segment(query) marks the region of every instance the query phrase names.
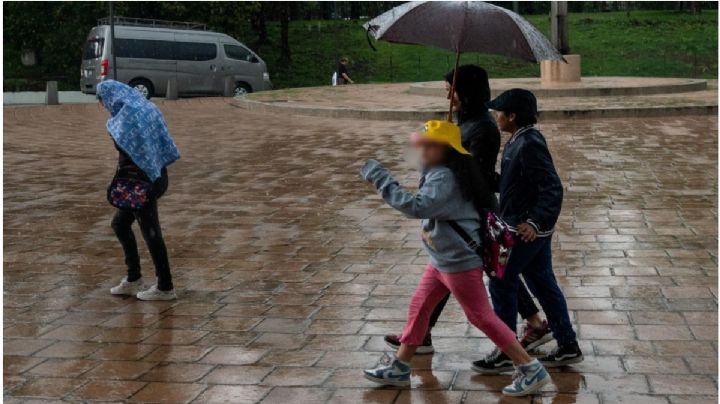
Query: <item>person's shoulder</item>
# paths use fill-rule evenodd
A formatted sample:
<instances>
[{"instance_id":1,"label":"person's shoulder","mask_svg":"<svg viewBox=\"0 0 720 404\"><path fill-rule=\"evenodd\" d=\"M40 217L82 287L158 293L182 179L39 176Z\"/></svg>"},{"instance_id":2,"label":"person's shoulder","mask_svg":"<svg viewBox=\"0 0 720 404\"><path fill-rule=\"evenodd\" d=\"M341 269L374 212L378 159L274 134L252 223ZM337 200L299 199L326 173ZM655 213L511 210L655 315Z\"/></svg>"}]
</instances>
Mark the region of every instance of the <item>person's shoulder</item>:
<instances>
[{"instance_id":1,"label":"person's shoulder","mask_svg":"<svg viewBox=\"0 0 720 404\"><path fill-rule=\"evenodd\" d=\"M500 132L494 120L488 119L484 117L478 117L476 118L472 118L461 124L461 129L464 134L469 137L500 137Z\"/></svg>"},{"instance_id":2,"label":"person's shoulder","mask_svg":"<svg viewBox=\"0 0 720 404\"><path fill-rule=\"evenodd\" d=\"M518 143L522 145L532 145L530 146L539 145L545 145L546 143L545 139L542 133L535 127L531 127L523 131L521 135L517 137Z\"/></svg>"},{"instance_id":3,"label":"person's shoulder","mask_svg":"<svg viewBox=\"0 0 720 404\"><path fill-rule=\"evenodd\" d=\"M440 165L428 169L424 174L426 182L444 182L448 180L454 180L454 175L452 171L449 167Z\"/></svg>"}]
</instances>

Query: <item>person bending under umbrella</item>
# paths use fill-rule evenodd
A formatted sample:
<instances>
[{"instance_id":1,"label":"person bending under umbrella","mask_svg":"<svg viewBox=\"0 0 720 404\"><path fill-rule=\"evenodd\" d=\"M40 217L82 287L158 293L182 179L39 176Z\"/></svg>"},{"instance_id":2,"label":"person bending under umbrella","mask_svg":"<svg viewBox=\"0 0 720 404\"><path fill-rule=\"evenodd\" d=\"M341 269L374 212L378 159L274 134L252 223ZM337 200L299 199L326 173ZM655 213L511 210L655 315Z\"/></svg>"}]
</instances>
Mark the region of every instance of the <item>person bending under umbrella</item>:
<instances>
[{"instance_id":1,"label":"person bending under umbrella","mask_svg":"<svg viewBox=\"0 0 720 404\"><path fill-rule=\"evenodd\" d=\"M496 122L485 105L491 98L488 74L482 67L475 65L463 65L458 68L457 81L454 97L457 110L457 120L462 132L462 145L469 151L484 177L485 183L490 185L496 193L498 189L497 176L495 169L501 138ZM518 306L520 315L527 321L520 344L527 350L532 350L552 340L552 336L547 323L539 314L539 310L525 286L520 284L518 292ZM475 370L484 373L498 373L513 370L512 360L499 350L473 366ZM434 327L449 298L449 293L438 305L431 315L429 331ZM417 350L418 354L434 353L430 331L421 344ZM387 335L384 339L389 346L395 349L400 347L400 335ZM454 71L449 71L444 78L449 92L453 81ZM497 210L497 200L493 194L491 210Z\"/></svg>"},{"instance_id":2,"label":"person bending under umbrella","mask_svg":"<svg viewBox=\"0 0 720 404\"><path fill-rule=\"evenodd\" d=\"M119 284L110 290L111 294L136 296L139 300L176 300L167 252L159 222L157 201L168 189L168 176L166 167L180 157L160 110L136 90L122 83L112 80L106 80L97 85L97 98L110 114L106 127L119 153L116 177L128 180L133 180L135 184L142 182L150 184L147 203L136 209L117 209L112 222L112 227L123 248L127 267L127 276L123 278ZM146 289L142 277L136 240L131 227L136 220L138 223L155 265L157 283Z\"/></svg>"}]
</instances>

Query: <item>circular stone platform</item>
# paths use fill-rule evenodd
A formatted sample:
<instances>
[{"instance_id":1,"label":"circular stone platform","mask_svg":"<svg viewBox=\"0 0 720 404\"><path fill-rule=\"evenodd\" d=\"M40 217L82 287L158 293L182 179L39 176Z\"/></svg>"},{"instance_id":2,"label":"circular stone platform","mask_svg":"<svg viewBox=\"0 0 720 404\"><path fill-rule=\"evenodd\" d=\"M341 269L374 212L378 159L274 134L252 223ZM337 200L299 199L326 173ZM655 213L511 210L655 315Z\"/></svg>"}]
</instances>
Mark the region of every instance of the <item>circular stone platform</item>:
<instances>
[{"instance_id":1,"label":"circular stone platform","mask_svg":"<svg viewBox=\"0 0 720 404\"><path fill-rule=\"evenodd\" d=\"M550 85L542 85L539 78L491 79L491 87L494 96L508 89L520 87L533 91L537 97L579 97L602 96L645 95L679 93L695 91L701 91L707 89L707 80L697 79L637 77L588 77L577 83L561 83ZM412 94L439 96L445 97L447 93L445 82L436 81L434 82L423 82L410 84L408 92Z\"/></svg>"},{"instance_id":2,"label":"circular stone platform","mask_svg":"<svg viewBox=\"0 0 720 404\"><path fill-rule=\"evenodd\" d=\"M646 117L674 115L717 115L717 80L674 79L617 77L603 77L586 80L583 88L566 86L553 88L553 93L544 92L548 88L540 88L539 79L528 78L493 80L491 84L498 91L514 87L524 87L532 89L538 96L540 116L545 119L603 118L622 117ZM243 108L258 111L339 118L386 120L411 120L418 121L446 117L448 102L444 96L444 82L423 83L377 84L299 88L261 92L233 99L230 104ZM594 95L574 96L562 91L595 91ZM631 96L626 93L633 91L640 92ZM604 90L612 95L601 95ZM532 88L534 82L539 88Z\"/></svg>"}]
</instances>

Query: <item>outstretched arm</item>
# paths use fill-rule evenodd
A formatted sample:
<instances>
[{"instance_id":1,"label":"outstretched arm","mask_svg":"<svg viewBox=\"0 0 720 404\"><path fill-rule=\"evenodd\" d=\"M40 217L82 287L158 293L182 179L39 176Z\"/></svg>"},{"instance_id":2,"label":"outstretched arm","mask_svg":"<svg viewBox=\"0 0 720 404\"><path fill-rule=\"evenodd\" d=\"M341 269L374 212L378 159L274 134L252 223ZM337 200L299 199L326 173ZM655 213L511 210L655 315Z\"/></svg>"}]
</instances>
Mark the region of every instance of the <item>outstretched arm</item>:
<instances>
[{"instance_id":1,"label":"outstretched arm","mask_svg":"<svg viewBox=\"0 0 720 404\"><path fill-rule=\"evenodd\" d=\"M453 179L442 172L433 173L427 176L420 190L416 194L404 190L392 176L388 170L375 160L368 160L361 170L361 176L376 187L383 198L389 205L410 217L422 219L446 219L449 213L446 208L446 203L452 191L454 184Z\"/></svg>"}]
</instances>

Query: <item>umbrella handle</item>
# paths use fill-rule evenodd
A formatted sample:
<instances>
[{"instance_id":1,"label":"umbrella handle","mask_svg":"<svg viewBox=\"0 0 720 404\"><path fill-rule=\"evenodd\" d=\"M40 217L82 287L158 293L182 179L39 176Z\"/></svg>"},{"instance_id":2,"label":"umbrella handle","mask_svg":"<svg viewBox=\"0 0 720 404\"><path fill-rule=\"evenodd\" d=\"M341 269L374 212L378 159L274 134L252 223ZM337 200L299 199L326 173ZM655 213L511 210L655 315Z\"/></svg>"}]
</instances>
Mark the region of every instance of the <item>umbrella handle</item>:
<instances>
[{"instance_id":1,"label":"umbrella handle","mask_svg":"<svg viewBox=\"0 0 720 404\"><path fill-rule=\"evenodd\" d=\"M449 122L453 122L453 110L455 98L455 91L457 79L458 70L460 58L460 51L457 51L456 56L453 73L453 79L451 85L449 96L450 101L449 106L449 110L447 119Z\"/></svg>"},{"instance_id":2,"label":"umbrella handle","mask_svg":"<svg viewBox=\"0 0 720 404\"><path fill-rule=\"evenodd\" d=\"M375 46L372 43L370 35L371 27L369 24L368 27L366 31L366 38L370 47L372 48L372 50L376 52L377 50Z\"/></svg>"}]
</instances>

